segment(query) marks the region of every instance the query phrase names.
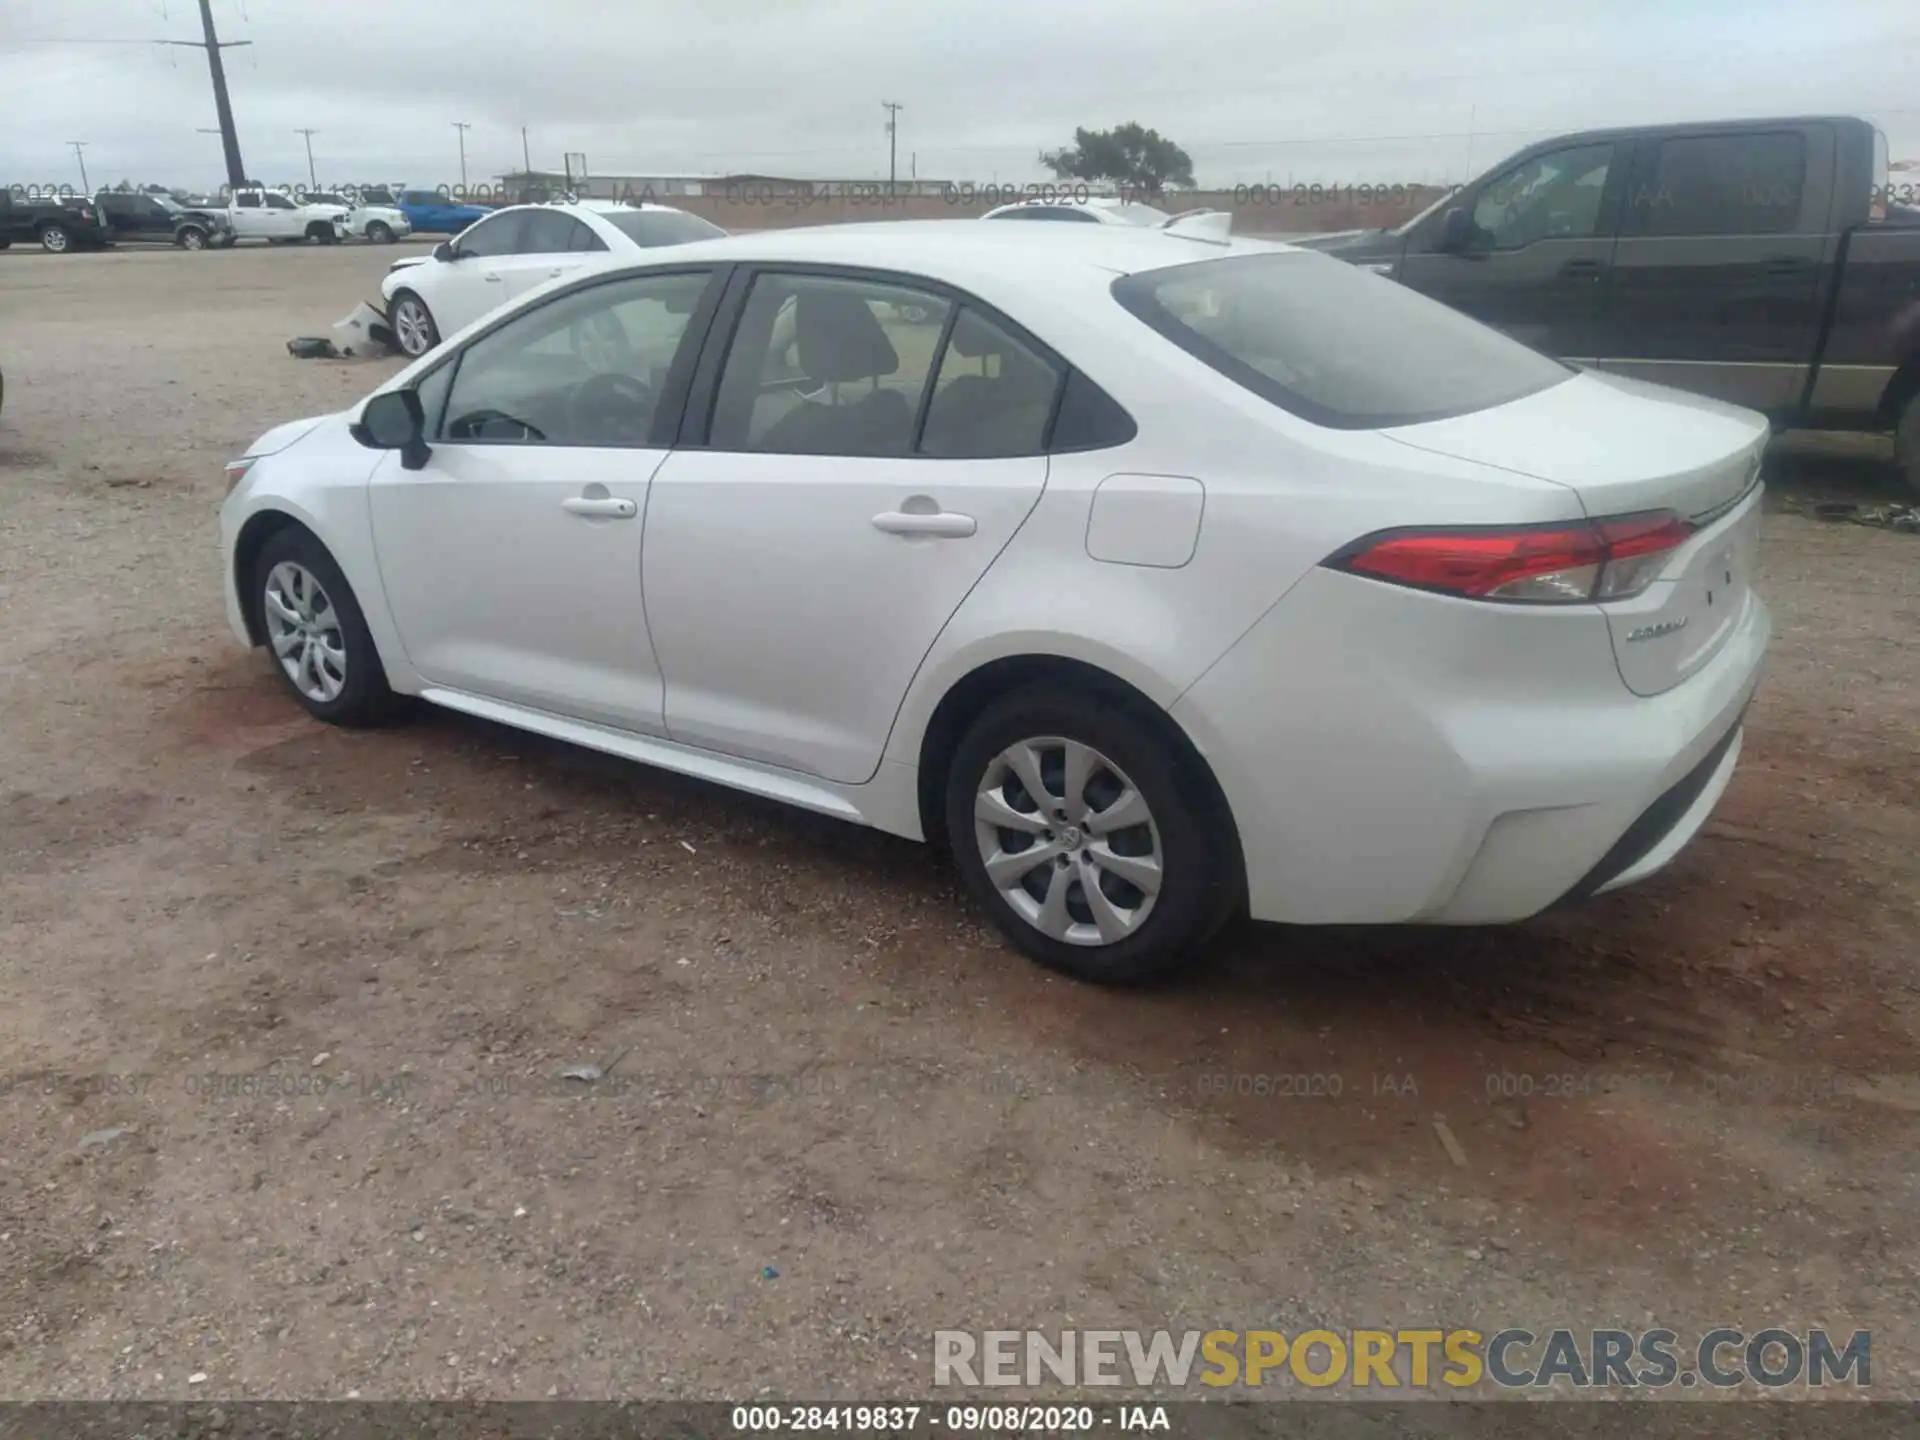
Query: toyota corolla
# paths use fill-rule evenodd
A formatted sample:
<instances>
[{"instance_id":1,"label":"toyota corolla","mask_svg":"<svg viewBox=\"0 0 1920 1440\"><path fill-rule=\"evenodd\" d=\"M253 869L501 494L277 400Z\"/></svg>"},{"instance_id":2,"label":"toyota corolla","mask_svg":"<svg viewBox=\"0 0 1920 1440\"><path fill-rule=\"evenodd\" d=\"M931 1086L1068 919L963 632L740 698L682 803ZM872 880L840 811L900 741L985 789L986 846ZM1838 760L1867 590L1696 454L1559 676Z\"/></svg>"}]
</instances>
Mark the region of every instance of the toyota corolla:
<instances>
[{"instance_id":1,"label":"toyota corolla","mask_svg":"<svg viewBox=\"0 0 1920 1440\"><path fill-rule=\"evenodd\" d=\"M361 724L407 696L949 848L970 892L1026 955L1090 981L1132 981L1177 967L1237 912L1289 923L1510 922L1650 875L1688 843L1729 782L1770 629L1753 577L1765 421L1741 409L1567 367L1400 286L1323 256L1227 235L1225 216L1196 216L1159 230L934 222L821 227L697 242L556 280L466 327L348 411L279 426L231 464L222 522L229 621L242 643L265 648L292 697L322 721Z\"/></svg>"}]
</instances>

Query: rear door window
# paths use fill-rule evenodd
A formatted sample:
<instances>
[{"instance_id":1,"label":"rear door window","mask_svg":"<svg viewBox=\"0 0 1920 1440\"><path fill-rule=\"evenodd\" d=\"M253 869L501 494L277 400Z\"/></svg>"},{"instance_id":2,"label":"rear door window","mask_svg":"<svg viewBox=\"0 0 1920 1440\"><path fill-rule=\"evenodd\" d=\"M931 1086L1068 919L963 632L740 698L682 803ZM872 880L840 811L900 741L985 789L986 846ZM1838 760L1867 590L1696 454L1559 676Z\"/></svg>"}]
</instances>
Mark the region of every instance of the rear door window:
<instances>
[{"instance_id":1,"label":"rear door window","mask_svg":"<svg viewBox=\"0 0 1920 1440\"><path fill-rule=\"evenodd\" d=\"M1735 236L1791 233L1799 227L1807 167L1805 134L1797 131L1679 137L1659 141L1650 166L1628 191L1626 233L1643 236Z\"/></svg>"},{"instance_id":2,"label":"rear door window","mask_svg":"<svg viewBox=\"0 0 1920 1440\"><path fill-rule=\"evenodd\" d=\"M1124 277L1113 285L1114 298L1133 315L1226 378L1316 425L1341 429L1384 428L1446 418L1498 406L1561 383L1575 371L1424 295L1325 255L1295 250L1165 267Z\"/></svg>"}]
</instances>

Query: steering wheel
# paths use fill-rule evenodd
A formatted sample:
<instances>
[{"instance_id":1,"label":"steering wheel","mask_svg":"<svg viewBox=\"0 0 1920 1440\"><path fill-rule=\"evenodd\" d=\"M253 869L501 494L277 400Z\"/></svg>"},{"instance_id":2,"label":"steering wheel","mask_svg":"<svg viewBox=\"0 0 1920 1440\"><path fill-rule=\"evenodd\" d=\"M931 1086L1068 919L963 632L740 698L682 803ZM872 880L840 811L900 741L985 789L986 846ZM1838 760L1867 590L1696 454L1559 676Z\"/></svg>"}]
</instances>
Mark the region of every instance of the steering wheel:
<instances>
[{"instance_id":1,"label":"steering wheel","mask_svg":"<svg viewBox=\"0 0 1920 1440\"><path fill-rule=\"evenodd\" d=\"M614 373L625 365L631 353L629 338L618 316L602 310L573 323L568 332L571 347L576 357L590 370L597 373Z\"/></svg>"},{"instance_id":2,"label":"steering wheel","mask_svg":"<svg viewBox=\"0 0 1920 1440\"><path fill-rule=\"evenodd\" d=\"M645 381L630 375L618 373L601 373L593 376L576 387L569 398L568 410L571 427L579 434L621 444L641 444L648 439L654 408L654 392Z\"/></svg>"},{"instance_id":3,"label":"steering wheel","mask_svg":"<svg viewBox=\"0 0 1920 1440\"><path fill-rule=\"evenodd\" d=\"M451 439L505 438L485 435L490 426L512 426L522 431L521 440L545 441L547 437L542 431L525 421L497 408L484 408L463 414L448 423L447 430Z\"/></svg>"}]
</instances>

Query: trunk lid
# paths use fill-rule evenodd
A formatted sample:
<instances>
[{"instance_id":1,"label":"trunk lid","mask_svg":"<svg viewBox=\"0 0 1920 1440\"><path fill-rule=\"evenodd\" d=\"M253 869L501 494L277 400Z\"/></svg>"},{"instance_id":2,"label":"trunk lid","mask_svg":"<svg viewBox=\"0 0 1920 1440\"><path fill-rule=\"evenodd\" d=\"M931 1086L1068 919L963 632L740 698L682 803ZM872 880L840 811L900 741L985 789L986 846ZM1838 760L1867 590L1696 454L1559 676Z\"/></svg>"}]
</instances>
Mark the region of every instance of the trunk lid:
<instances>
[{"instance_id":1,"label":"trunk lid","mask_svg":"<svg viewBox=\"0 0 1920 1440\"><path fill-rule=\"evenodd\" d=\"M1637 695L1656 695L1682 682L1712 659L1748 611L1760 520L1758 475L1770 426L1758 412L1623 377L1584 372L1545 391L1475 414L1380 432L1400 444L1561 484L1574 492L1591 519L1670 509L1694 525L1694 535L1670 554L1652 584L1636 597L1603 603L1622 680Z\"/></svg>"}]
</instances>

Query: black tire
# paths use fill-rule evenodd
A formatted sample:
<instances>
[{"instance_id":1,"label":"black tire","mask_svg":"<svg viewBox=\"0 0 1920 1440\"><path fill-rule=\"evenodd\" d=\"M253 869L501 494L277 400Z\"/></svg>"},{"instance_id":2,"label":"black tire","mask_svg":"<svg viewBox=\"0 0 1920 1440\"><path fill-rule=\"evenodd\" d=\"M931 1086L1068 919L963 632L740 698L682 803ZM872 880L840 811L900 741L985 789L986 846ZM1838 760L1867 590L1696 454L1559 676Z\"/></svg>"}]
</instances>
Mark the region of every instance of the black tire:
<instances>
[{"instance_id":1,"label":"black tire","mask_svg":"<svg viewBox=\"0 0 1920 1440\"><path fill-rule=\"evenodd\" d=\"M390 226L382 221L374 220L367 225L366 237L369 242L383 244L395 243L396 237Z\"/></svg>"},{"instance_id":2,"label":"black tire","mask_svg":"<svg viewBox=\"0 0 1920 1440\"><path fill-rule=\"evenodd\" d=\"M48 224L41 227L38 232L38 240L44 250L50 253L68 253L77 247L76 239L68 228L59 224Z\"/></svg>"},{"instance_id":3,"label":"black tire","mask_svg":"<svg viewBox=\"0 0 1920 1440\"><path fill-rule=\"evenodd\" d=\"M1907 400L1896 430L1896 460L1901 476L1910 490L1920 496L1920 393Z\"/></svg>"},{"instance_id":4,"label":"black tire","mask_svg":"<svg viewBox=\"0 0 1920 1440\"><path fill-rule=\"evenodd\" d=\"M412 359L429 352L440 343L437 324L425 302L416 293L406 289L396 290L388 309L388 326L394 334L394 348ZM417 349L411 349L403 342L400 315L402 307L408 304L417 306L424 325L425 343Z\"/></svg>"},{"instance_id":5,"label":"black tire","mask_svg":"<svg viewBox=\"0 0 1920 1440\"><path fill-rule=\"evenodd\" d=\"M237 243L238 237L233 231L226 231L215 237L212 242L213 247L223 250L233 248Z\"/></svg>"},{"instance_id":6,"label":"black tire","mask_svg":"<svg viewBox=\"0 0 1920 1440\"><path fill-rule=\"evenodd\" d=\"M1159 978L1183 966L1234 914L1244 878L1230 872L1239 859L1209 823L1211 778L1196 775L1165 734L1163 723L1105 695L1046 683L1012 693L991 705L969 728L958 745L946 781L947 838L965 886L1016 948L1041 964L1081 980L1102 984L1133 984ZM1045 934L1017 910L990 880L976 834L975 799L996 758L1020 740L1054 736L1091 746L1122 772L1146 801L1159 842L1161 886L1137 931L1109 943L1086 946ZM1082 889L1076 920L1088 914Z\"/></svg>"},{"instance_id":7,"label":"black tire","mask_svg":"<svg viewBox=\"0 0 1920 1440\"><path fill-rule=\"evenodd\" d=\"M336 232L331 224L321 221L315 221L308 226L305 233L305 238L313 240L323 245L336 243L337 239Z\"/></svg>"},{"instance_id":8,"label":"black tire","mask_svg":"<svg viewBox=\"0 0 1920 1440\"><path fill-rule=\"evenodd\" d=\"M194 225L185 225L176 233L175 242L180 248L193 251L203 250L207 247L208 233L204 228Z\"/></svg>"},{"instance_id":9,"label":"black tire","mask_svg":"<svg viewBox=\"0 0 1920 1440\"><path fill-rule=\"evenodd\" d=\"M300 690L268 643L269 660L281 682L311 716L331 724L352 727L381 723L396 713L396 699L389 687L381 660L351 588L326 548L310 532L290 525L269 537L256 560L250 599L259 633L271 636L267 615L267 584L276 567L286 562L297 564L317 580L333 609L345 658L344 684L332 701L320 701Z\"/></svg>"}]
</instances>

